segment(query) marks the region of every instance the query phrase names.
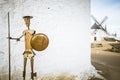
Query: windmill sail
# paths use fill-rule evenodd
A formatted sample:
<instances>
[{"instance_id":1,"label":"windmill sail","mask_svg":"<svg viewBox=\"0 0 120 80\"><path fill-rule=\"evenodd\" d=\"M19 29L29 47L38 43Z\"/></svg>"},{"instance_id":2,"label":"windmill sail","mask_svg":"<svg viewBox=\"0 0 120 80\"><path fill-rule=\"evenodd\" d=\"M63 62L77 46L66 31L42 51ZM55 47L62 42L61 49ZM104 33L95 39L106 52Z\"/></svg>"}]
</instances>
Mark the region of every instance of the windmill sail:
<instances>
[{"instance_id":1,"label":"windmill sail","mask_svg":"<svg viewBox=\"0 0 120 80\"><path fill-rule=\"evenodd\" d=\"M100 24L93 15L91 15L92 19L96 22L92 25L91 29L95 29L95 31L94 32L98 31L96 29L100 29L107 34L108 34L106 27L104 28L102 25L107 19L109 17L105 16L104 18L101 22Z\"/></svg>"}]
</instances>

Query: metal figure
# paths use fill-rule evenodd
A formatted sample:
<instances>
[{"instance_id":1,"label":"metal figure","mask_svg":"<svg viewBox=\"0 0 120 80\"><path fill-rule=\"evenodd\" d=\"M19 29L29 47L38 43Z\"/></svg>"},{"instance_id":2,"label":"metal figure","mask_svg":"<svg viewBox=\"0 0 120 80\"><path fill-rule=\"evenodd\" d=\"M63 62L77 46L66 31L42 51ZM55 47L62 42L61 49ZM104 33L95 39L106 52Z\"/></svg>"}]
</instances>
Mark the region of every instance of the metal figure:
<instances>
[{"instance_id":1,"label":"metal figure","mask_svg":"<svg viewBox=\"0 0 120 80\"><path fill-rule=\"evenodd\" d=\"M22 34L19 38L15 38L9 37L9 39L11 39L15 40L20 41L20 37L21 39L24 35L25 39L25 50L23 54L24 58L24 62L23 75L23 80L25 80L26 73L26 69L27 59L29 58L30 59L31 69L31 79L34 80L34 77L36 77L36 73L34 73L34 58L35 54L33 50L33 49L37 51L42 51L47 48L49 41L48 37L44 34L42 33L34 34L37 32L34 30L32 30L29 28L30 24L30 19L34 17L30 16L24 16L23 18L28 29L23 31L23 36Z\"/></svg>"},{"instance_id":2,"label":"metal figure","mask_svg":"<svg viewBox=\"0 0 120 80\"><path fill-rule=\"evenodd\" d=\"M18 38L14 38L10 37L8 38L13 39L19 41L20 41L20 37L21 39L24 35L25 39L25 50L23 54L24 58L24 63L23 76L23 80L25 80L26 73L26 69L27 59L29 58L30 59L31 69L31 79L34 80L34 77L36 77L36 73L34 73L34 58L35 54L32 49L30 41L31 41L31 39L34 35L36 31L34 30L30 30L29 25L30 27L30 19L34 17L31 16L24 16L23 18L28 29L23 31L23 35L22 35Z\"/></svg>"}]
</instances>

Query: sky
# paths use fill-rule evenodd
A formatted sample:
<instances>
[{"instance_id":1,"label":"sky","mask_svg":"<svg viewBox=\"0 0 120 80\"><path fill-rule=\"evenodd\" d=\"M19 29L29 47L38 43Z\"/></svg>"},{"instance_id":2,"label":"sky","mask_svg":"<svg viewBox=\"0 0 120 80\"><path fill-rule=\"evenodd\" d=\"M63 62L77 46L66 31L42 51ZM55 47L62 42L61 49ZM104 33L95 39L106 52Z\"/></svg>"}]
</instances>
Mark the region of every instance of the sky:
<instances>
[{"instance_id":1,"label":"sky","mask_svg":"<svg viewBox=\"0 0 120 80\"><path fill-rule=\"evenodd\" d=\"M91 13L100 23L102 19L106 16L109 18L105 21L103 25L107 25L107 28L110 33L115 33L116 32L120 37L120 32L119 34L120 30L120 0L91 0ZM93 22L95 21L91 20L93 24Z\"/></svg>"}]
</instances>

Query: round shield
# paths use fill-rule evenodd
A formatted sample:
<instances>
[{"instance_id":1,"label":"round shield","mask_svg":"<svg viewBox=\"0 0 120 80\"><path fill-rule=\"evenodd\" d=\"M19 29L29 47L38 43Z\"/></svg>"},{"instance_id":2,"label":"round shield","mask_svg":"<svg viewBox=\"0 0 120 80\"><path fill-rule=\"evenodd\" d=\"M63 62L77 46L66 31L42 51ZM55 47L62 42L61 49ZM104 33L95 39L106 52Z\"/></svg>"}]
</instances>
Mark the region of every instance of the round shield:
<instances>
[{"instance_id":1,"label":"round shield","mask_svg":"<svg viewBox=\"0 0 120 80\"><path fill-rule=\"evenodd\" d=\"M31 45L33 49L37 51L41 51L47 48L48 44L49 44L49 40L47 36L46 35L42 33L37 33L39 34L35 34L32 38L31 41Z\"/></svg>"}]
</instances>

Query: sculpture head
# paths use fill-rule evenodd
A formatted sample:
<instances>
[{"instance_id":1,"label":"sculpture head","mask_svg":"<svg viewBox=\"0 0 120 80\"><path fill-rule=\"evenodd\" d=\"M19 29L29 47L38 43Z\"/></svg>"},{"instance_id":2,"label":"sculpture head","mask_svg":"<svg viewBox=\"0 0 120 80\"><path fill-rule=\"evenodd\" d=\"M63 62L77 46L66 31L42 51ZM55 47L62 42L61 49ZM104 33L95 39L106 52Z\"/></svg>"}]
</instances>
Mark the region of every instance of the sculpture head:
<instances>
[{"instance_id":1,"label":"sculpture head","mask_svg":"<svg viewBox=\"0 0 120 80\"><path fill-rule=\"evenodd\" d=\"M23 18L25 22L25 23L29 30L30 23L30 19L34 17L30 16L24 16Z\"/></svg>"}]
</instances>

